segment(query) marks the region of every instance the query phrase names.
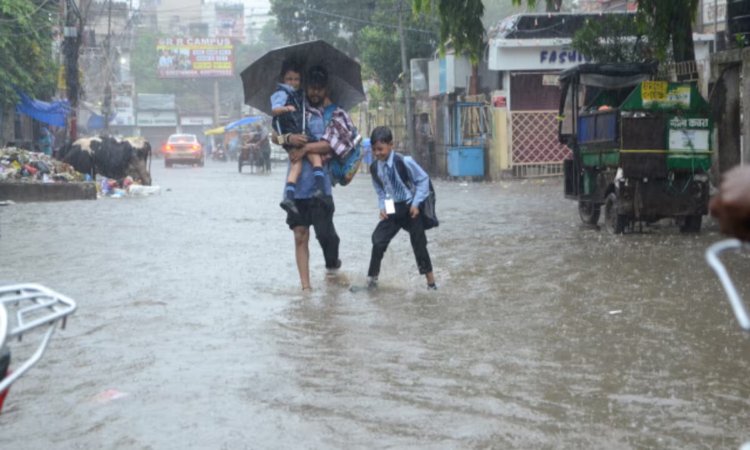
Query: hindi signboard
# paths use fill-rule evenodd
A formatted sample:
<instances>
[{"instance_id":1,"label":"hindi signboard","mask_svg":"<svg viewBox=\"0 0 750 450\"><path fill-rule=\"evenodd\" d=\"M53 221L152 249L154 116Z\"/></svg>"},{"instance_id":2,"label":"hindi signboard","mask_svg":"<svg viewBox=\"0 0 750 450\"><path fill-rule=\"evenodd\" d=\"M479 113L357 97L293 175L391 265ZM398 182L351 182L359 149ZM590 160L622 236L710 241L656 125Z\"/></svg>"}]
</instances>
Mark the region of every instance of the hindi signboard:
<instances>
[{"instance_id":1,"label":"hindi signboard","mask_svg":"<svg viewBox=\"0 0 750 450\"><path fill-rule=\"evenodd\" d=\"M230 77L234 76L233 53L233 47L232 40L226 36L216 38L159 38L157 43L158 61L158 78L199 78Z\"/></svg>"}]
</instances>

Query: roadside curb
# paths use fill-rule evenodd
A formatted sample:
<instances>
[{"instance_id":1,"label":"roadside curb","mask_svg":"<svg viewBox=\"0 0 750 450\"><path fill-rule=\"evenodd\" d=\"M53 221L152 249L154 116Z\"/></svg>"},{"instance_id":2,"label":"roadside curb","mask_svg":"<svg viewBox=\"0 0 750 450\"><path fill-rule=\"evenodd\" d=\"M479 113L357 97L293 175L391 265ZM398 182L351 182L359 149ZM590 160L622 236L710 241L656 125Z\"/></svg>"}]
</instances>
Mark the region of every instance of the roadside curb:
<instances>
[{"instance_id":1,"label":"roadside curb","mask_svg":"<svg viewBox=\"0 0 750 450\"><path fill-rule=\"evenodd\" d=\"M2 182L0 185L0 201L11 200L18 203L41 202L69 201L74 200L97 200L97 194L96 185L90 182L82 183L26 183Z\"/></svg>"}]
</instances>

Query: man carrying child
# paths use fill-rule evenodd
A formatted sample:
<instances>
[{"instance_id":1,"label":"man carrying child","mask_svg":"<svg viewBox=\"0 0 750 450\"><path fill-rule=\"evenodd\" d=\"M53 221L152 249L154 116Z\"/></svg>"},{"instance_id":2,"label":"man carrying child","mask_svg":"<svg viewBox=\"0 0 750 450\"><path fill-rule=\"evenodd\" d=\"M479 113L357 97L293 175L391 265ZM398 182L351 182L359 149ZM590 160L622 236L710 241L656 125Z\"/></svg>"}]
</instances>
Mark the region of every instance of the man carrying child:
<instances>
[{"instance_id":1,"label":"man carrying child","mask_svg":"<svg viewBox=\"0 0 750 450\"><path fill-rule=\"evenodd\" d=\"M282 137L283 141L293 147L289 152L290 162L290 170L295 163L300 164L301 169L293 191L286 185L285 192L293 195L293 208L287 209L287 223L294 233L296 248L296 260L303 290L311 290L309 271L309 227L313 227L324 254L327 269L332 270L338 269L341 265L339 258L339 239L333 223L333 216L335 208L331 194L331 183L326 156L333 152L341 153L343 148L352 145L354 125L346 112L341 108L334 108L327 121L324 111L332 104L327 95L328 83L328 73L323 67L316 66L311 68L306 75L305 84L306 102L305 107L306 133L296 133ZM309 156L320 156L323 168L322 173L314 169ZM319 198L315 194L320 185L321 177L325 198ZM280 137L274 132L274 141L278 143ZM312 135L316 141L311 143L307 135Z\"/></svg>"}]
</instances>

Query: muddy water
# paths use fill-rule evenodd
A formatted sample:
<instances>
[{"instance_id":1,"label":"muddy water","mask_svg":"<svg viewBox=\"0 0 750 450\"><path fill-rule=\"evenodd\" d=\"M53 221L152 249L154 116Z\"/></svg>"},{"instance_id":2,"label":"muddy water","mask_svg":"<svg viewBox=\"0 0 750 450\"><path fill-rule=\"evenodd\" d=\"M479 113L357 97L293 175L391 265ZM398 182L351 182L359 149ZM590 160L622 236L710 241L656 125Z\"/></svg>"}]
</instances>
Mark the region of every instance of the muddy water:
<instances>
[{"instance_id":1,"label":"muddy water","mask_svg":"<svg viewBox=\"0 0 750 450\"><path fill-rule=\"evenodd\" d=\"M43 361L13 387L0 420L0 449L156 449L485 448L731 449L750 439L750 341L738 328L716 279L703 261L704 248L721 238L711 223L701 235L685 236L665 224L643 234L616 238L579 224L575 205L562 199L560 182L480 184L436 183L442 226L428 235L440 291L429 293L417 273L406 235L398 235L385 257L379 293L349 293L348 285L363 282L369 256L369 238L377 218L375 195L365 176L337 192L336 224L342 239L343 271L337 278L326 279L318 246L312 246L313 294L301 294L293 257L293 242L277 204L283 180L280 169L270 176L238 174L233 164L209 163L205 169L155 169L154 180L164 191L160 197L12 206L0 210L0 281L38 281L76 298L80 308L66 330L59 331ZM750 286L748 258L730 257L737 279ZM34 339L12 344L17 358L29 352ZM109 389L128 395L109 401L102 394Z\"/></svg>"}]
</instances>

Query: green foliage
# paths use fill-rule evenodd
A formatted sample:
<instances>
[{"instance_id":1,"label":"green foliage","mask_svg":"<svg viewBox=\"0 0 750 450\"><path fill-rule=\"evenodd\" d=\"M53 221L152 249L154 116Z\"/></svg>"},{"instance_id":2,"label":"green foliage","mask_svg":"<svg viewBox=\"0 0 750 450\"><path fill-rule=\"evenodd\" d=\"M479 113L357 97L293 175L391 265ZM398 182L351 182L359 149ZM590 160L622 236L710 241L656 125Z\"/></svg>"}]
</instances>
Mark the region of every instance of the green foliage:
<instances>
[{"instance_id":1,"label":"green foliage","mask_svg":"<svg viewBox=\"0 0 750 450\"><path fill-rule=\"evenodd\" d=\"M681 62L695 59L694 46L692 35L692 24L695 20L701 0L637 0L638 6L638 30L639 34L648 36L648 41L653 49L653 56L660 61L666 61L670 56L670 49L675 62ZM511 0L513 6L519 6L526 4L532 9L536 8L536 4L543 0ZM545 0L548 10L553 10L558 0Z\"/></svg>"},{"instance_id":2,"label":"green foliage","mask_svg":"<svg viewBox=\"0 0 750 450\"><path fill-rule=\"evenodd\" d=\"M695 59L694 46L692 34L692 24L696 18L700 0L638 0L638 15L643 28L647 29L655 50L657 59L662 61L667 60L670 44L675 62L681 62Z\"/></svg>"},{"instance_id":3,"label":"green foliage","mask_svg":"<svg viewBox=\"0 0 750 450\"><path fill-rule=\"evenodd\" d=\"M359 49L363 65L364 77L377 81L384 100L392 100L395 89L395 85L402 72L400 41L398 33L393 29L370 25L360 30L357 39L357 45ZM403 22L405 30L407 59L428 57L433 53L436 46L437 25L432 17L413 16L409 10L403 12ZM377 23L384 23L393 22L393 11L397 11L397 2L390 0L381 0L378 5L379 11L373 15L372 20ZM433 33L420 32L415 30L433 31Z\"/></svg>"},{"instance_id":4,"label":"green foliage","mask_svg":"<svg viewBox=\"0 0 750 450\"><path fill-rule=\"evenodd\" d=\"M139 93L176 93L177 85L174 80L159 79L157 76L157 71L159 55L156 49L157 41L159 37L167 37L154 30L144 28L135 33L135 39L131 62L131 71L136 81L136 88Z\"/></svg>"},{"instance_id":5,"label":"green foliage","mask_svg":"<svg viewBox=\"0 0 750 450\"><path fill-rule=\"evenodd\" d=\"M547 12L560 12L562 5L562 0L516 0L512 0L512 6L522 6L524 3L524 1L527 3L530 10L535 11L538 3L544 2Z\"/></svg>"},{"instance_id":6,"label":"green foliage","mask_svg":"<svg viewBox=\"0 0 750 450\"><path fill-rule=\"evenodd\" d=\"M14 86L34 97L44 99L51 97L55 91L58 66L52 57L52 27L57 13L56 3L42 0L1 0L0 5L0 62L0 105L11 105L17 103L18 99Z\"/></svg>"},{"instance_id":7,"label":"green foliage","mask_svg":"<svg viewBox=\"0 0 750 450\"><path fill-rule=\"evenodd\" d=\"M271 0L272 12L277 17L276 30L290 43L318 39L325 40L354 58L359 58L363 66L363 78L376 81L379 85L375 96L386 101L393 98L394 84L402 73L400 43L397 27L397 19L400 0L367 0L355 2L344 0ZM405 30L407 59L431 56L437 44L438 22L433 15L414 15L404 3L403 22Z\"/></svg>"},{"instance_id":8,"label":"green foliage","mask_svg":"<svg viewBox=\"0 0 750 450\"><path fill-rule=\"evenodd\" d=\"M429 14L434 13L440 18L439 35L440 51L444 55L446 43L450 42L457 53L468 53L472 64L478 64L484 48L485 29L481 21L484 14L484 3L480 0L412 0L412 5L415 13Z\"/></svg>"},{"instance_id":9,"label":"green foliage","mask_svg":"<svg viewBox=\"0 0 750 450\"><path fill-rule=\"evenodd\" d=\"M653 60L655 55L648 39L642 35L639 25L631 16L619 15L604 15L601 20L591 20L575 34L572 45L578 51L597 62L606 63L645 62Z\"/></svg>"},{"instance_id":10,"label":"green foliage","mask_svg":"<svg viewBox=\"0 0 750 450\"><path fill-rule=\"evenodd\" d=\"M369 108L377 108L386 105L394 100L394 95L393 91L385 92L380 85L374 85L367 89L367 96L369 103Z\"/></svg>"},{"instance_id":11,"label":"green foliage","mask_svg":"<svg viewBox=\"0 0 750 450\"><path fill-rule=\"evenodd\" d=\"M362 0L354 2L349 0L271 0L271 13L276 16L278 22L277 29L290 43L301 42L318 39L322 39L353 57L358 57L357 37L361 29L367 26L381 1L377 0ZM350 40L347 35L352 35Z\"/></svg>"}]
</instances>

